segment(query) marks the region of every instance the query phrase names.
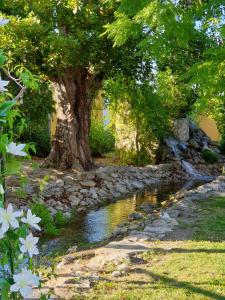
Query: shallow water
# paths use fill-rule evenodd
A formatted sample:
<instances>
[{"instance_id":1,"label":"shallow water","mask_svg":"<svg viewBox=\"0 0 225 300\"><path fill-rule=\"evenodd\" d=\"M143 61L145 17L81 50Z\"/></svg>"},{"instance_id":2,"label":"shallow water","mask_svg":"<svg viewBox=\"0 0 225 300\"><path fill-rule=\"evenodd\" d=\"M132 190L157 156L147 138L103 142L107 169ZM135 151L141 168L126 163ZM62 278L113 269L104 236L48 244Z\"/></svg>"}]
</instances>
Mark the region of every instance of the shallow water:
<instances>
[{"instance_id":1,"label":"shallow water","mask_svg":"<svg viewBox=\"0 0 225 300\"><path fill-rule=\"evenodd\" d=\"M59 252L60 253L76 245L81 248L88 245L93 246L97 243L108 239L116 227L122 223L128 220L128 216L134 211L138 211L141 204L145 203L149 203L158 208L160 207L162 202L169 201L171 195L182 189L191 189L201 185L203 182L189 181L188 182L178 183L173 183L155 186L150 187L141 192L134 193L104 207L89 211L88 213L74 217L68 226L64 228L58 237L49 239L45 238L41 239L40 243L41 253L43 255L48 255Z\"/></svg>"}]
</instances>

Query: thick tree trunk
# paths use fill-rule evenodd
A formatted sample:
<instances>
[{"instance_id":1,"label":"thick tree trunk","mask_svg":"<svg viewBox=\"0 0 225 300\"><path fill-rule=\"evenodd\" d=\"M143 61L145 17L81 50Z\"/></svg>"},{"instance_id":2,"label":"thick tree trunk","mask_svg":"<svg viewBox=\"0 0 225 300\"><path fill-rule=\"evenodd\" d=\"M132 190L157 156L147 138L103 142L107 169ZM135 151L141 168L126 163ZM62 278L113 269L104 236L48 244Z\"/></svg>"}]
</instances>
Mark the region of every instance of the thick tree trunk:
<instances>
[{"instance_id":1,"label":"thick tree trunk","mask_svg":"<svg viewBox=\"0 0 225 300\"><path fill-rule=\"evenodd\" d=\"M93 168L94 164L91 155L88 139L90 124L91 105L92 99L90 95L91 86L94 79L90 77L85 69L81 69L76 74L73 72L68 72L65 76L52 79L53 91L56 104L56 110L57 122L55 135L52 141L52 146L50 154L46 161L46 165L63 169L68 169L72 168L80 170L88 170Z\"/></svg>"}]
</instances>

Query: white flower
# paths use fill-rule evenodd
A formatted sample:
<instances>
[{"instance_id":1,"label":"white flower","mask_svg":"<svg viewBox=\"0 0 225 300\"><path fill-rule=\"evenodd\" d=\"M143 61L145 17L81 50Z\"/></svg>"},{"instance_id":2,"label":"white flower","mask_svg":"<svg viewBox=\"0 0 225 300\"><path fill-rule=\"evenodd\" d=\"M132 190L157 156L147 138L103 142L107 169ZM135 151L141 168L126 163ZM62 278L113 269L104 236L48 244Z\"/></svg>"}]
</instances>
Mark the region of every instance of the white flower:
<instances>
[{"instance_id":1,"label":"white flower","mask_svg":"<svg viewBox=\"0 0 225 300\"><path fill-rule=\"evenodd\" d=\"M32 257L35 255L39 254L38 248L36 247L37 241L38 243L39 238L35 237L34 238L32 233L31 233L25 238L27 239L21 238L19 239L22 244L22 246L20 248L21 252L24 253L28 252L29 256Z\"/></svg>"},{"instance_id":2,"label":"white flower","mask_svg":"<svg viewBox=\"0 0 225 300\"><path fill-rule=\"evenodd\" d=\"M40 231L41 229L39 225L37 225L41 220L41 218L37 217L38 216L32 214L31 210L28 210L27 212L27 216L28 217L24 218L21 219L23 223L27 224L34 228L35 228L35 229Z\"/></svg>"},{"instance_id":3,"label":"white flower","mask_svg":"<svg viewBox=\"0 0 225 300\"><path fill-rule=\"evenodd\" d=\"M0 195L3 195L5 192L3 187L1 183L0 185Z\"/></svg>"},{"instance_id":4,"label":"white flower","mask_svg":"<svg viewBox=\"0 0 225 300\"><path fill-rule=\"evenodd\" d=\"M0 19L0 26L3 26L9 23L10 20L8 19Z\"/></svg>"},{"instance_id":5,"label":"white flower","mask_svg":"<svg viewBox=\"0 0 225 300\"><path fill-rule=\"evenodd\" d=\"M10 226L13 228L18 228L19 226L18 220L16 218L21 216L22 214L22 212L20 211L13 212L13 208L11 204L9 204L7 208L7 209L0 208L0 224L2 224L0 231L3 234L8 231L8 230Z\"/></svg>"},{"instance_id":6,"label":"white flower","mask_svg":"<svg viewBox=\"0 0 225 300\"><path fill-rule=\"evenodd\" d=\"M26 156L27 154L26 152L22 151L26 145L27 144L20 144L16 145L16 143L12 142L6 147L6 151L11 154L19 156Z\"/></svg>"},{"instance_id":7,"label":"white flower","mask_svg":"<svg viewBox=\"0 0 225 300\"><path fill-rule=\"evenodd\" d=\"M30 270L24 269L23 269L21 273L18 274L13 276L14 282L14 283L10 288L11 291L14 292L21 292L19 293L23 296L21 297L27 298L31 297L32 291L32 287L38 287L39 285L40 278L32 273Z\"/></svg>"},{"instance_id":8,"label":"white flower","mask_svg":"<svg viewBox=\"0 0 225 300\"><path fill-rule=\"evenodd\" d=\"M3 80L0 78L0 92L4 92L8 90L5 88L9 83L9 81Z\"/></svg>"}]
</instances>

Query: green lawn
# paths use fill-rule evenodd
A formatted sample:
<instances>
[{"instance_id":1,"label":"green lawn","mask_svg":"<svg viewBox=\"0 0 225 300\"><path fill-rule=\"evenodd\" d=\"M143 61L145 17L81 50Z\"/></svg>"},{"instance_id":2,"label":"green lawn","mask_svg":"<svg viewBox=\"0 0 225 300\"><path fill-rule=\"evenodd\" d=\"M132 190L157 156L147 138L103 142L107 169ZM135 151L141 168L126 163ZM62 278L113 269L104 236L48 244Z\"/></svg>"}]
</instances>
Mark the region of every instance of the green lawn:
<instances>
[{"instance_id":1,"label":"green lawn","mask_svg":"<svg viewBox=\"0 0 225 300\"><path fill-rule=\"evenodd\" d=\"M133 263L130 264L131 270L128 275L117 279L111 277L111 272L106 270L102 275L103 279L86 297L76 298L77 299L103 299L126 300L151 299L164 300L175 299L179 300L204 299L225 299L225 202L225 198L215 198L204 202L200 202L199 207L201 211L193 231L193 238L189 241L168 241L156 242L154 248L150 251L139 256L143 259L141 264Z\"/></svg>"}]
</instances>

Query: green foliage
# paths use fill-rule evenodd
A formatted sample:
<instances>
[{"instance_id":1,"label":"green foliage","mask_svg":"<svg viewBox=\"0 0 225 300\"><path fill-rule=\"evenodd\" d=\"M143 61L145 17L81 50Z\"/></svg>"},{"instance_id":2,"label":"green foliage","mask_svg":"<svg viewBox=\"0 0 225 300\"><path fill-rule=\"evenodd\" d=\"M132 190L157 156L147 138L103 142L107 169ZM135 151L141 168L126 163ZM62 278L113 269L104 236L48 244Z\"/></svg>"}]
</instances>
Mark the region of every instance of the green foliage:
<instances>
[{"instance_id":1,"label":"green foliage","mask_svg":"<svg viewBox=\"0 0 225 300\"><path fill-rule=\"evenodd\" d=\"M31 142L35 144L36 152L35 154L40 157L46 157L49 153L51 148L50 133L49 123L50 124L49 116L54 110L54 103L52 99L52 94L48 83L41 80L40 85L38 90L32 90L28 89L25 93L23 99L23 103L19 106L22 112L26 119L26 127L20 137L20 140L26 143L30 143Z\"/></svg>"},{"instance_id":2,"label":"green foliage","mask_svg":"<svg viewBox=\"0 0 225 300\"><path fill-rule=\"evenodd\" d=\"M39 157L46 157L49 153L51 149L51 142L50 138L49 125L47 124L37 124L36 121L27 124L27 128L26 129L23 133L20 138L21 141L27 143L33 142L35 144L36 152L35 154Z\"/></svg>"},{"instance_id":3,"label":"green foliage","mask_svg":"<svg viewBox=\"0 0 225 300\"><path fill-rule=\"evenodd\" d=\"M100 123L93 123L91 126L89 137L89 141L92 154L95 155L100 155L108 153L114 151L115 145L115 137L113 132L109 127L105 127L104 124Z\"/></svg>"},{"instance_id":4,"label":"green foliage","mask_svg":"<svg viewBox=\"0 0 225 300\"><path fill-rule=\"evenodd\" d=\"M154 70L153 75L157 74L156 82L153 78L151 84L156 94L161 97L166 103L169 99L175 102L169 109L179 112L179 116L185 116L191 112L195 114L203 111L207 111L217 119L220 118L221 113L220 108L225 99L224 86L225 82L224 71L224 6L223 0L215 1L147 1L143 0L137 1L122 0L116 14L116 21L106 25L106 33L113 41L115 46L120 46L127 42L136 41L137 51L143 54L143 61L150 61L154 63ZM162 110L159 108L155 110L153 106L154 115L161 116ZM162 105L159 100L159 107ZM162 83L161 87L158 85Z\"/></svg>"},{"instance_id":5,"label":"green foliage","mask_svg":"<svg viewBox=\"0 0 225 300\"><path fill-rule=\"evenodd\" d=\"M122 165L130 165L141 166L145 166L152 163L153 162L152 158L146 150L147 149L143 149L137 153L135 150L118 149L117 148L116 153Z\"/></svg>"},{"instance_id":6,"label":"green foliage","mask_svg":"<svg viewBox=\"0 0 225 300\"><path fill-rule=\"evenodd\" d=\"M68 219L66 218L65 217L61 211L57 211L54 217L51 214L47 206L43 204L37 203L35 203L31 205L31 211L36 215L41 218L41 220L40 224L45 234L49 236L57 236L61 233L60 228L68 224Z\"/></svg>"},{"instance_id":7,"label":"green foliage","mask_svg":"<svg viewBox=\"0 0 225 300\"><path fill-rule=\"evenodd\" d=\"M223 134L219 143L219 148L222 154L225 154L225 138L224 134Z\"/></svg>"},{"instance_id":8,"label":"green foliage","mask_svg":"<svg viewBox=\"0 0 225 300\"><path fill-rule=\"evenodd\" d=\"M204 160L208 163L212 164L217 162L218 161L218 157L214 152L209 149L205 149L203 150L202 151L202 156Z\"/></svg>"},{"instance_id":9,"label":"green foliage","mask_svg":"<svg viewBox=\"0 0 225 300\"><path fill-rule=\"evenodd\" d=\"M54 217L54 221L56 226L58 227L62 227L68 224L68 219L66 218L65 217L61 211L57 211Z\"/></svg>"},{"instance_id":10,"label":"green foliage","mask_svg":"<svg viewBox=\"0 0 225 300\"><path fill-rule=\"evenodd\" d=\"M54 220L46 205L41 204L37 203L33 203L35 204L32 204L31 209L32 213L41 218L41 220L40 224L45 234L51 236L56 236L60 234L60 230L55 226Z\"/></svg>"}]
</instances>

